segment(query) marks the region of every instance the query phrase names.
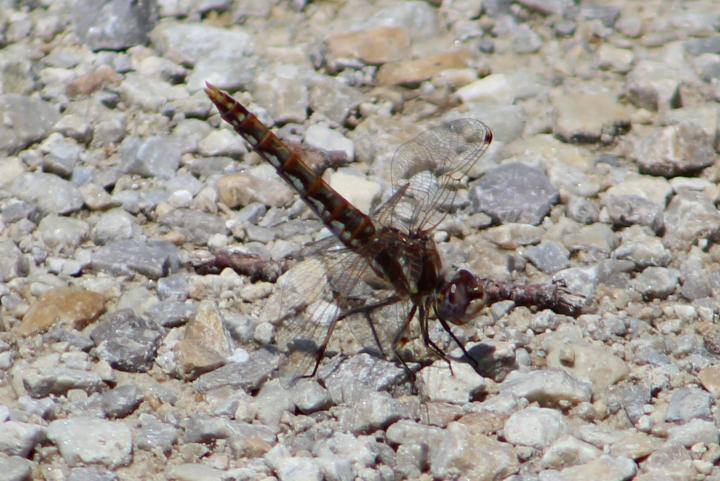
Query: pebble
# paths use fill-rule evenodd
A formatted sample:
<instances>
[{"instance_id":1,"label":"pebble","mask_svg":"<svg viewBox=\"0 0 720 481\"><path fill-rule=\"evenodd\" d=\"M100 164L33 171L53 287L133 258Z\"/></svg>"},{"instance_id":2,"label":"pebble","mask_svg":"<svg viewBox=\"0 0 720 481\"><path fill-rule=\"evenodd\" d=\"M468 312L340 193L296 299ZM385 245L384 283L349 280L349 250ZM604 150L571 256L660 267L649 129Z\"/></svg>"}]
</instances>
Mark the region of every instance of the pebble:
<instances>
[{"instance_id":1,"label":"pebble","mask_svg":"<svg viewBox=\"0 0 720 481\"><path fill-rule=\"evenodd\" d=\"M310 481L322 481L323 475L319 465L312 458L291 457L281 459L277 470L280 481L300 480L299 479Z\"/></svg>"},{"instance_id":2,"label":"pebble","mask_svg":"<svg viewBox=\"0 0 720 481\"><path fill-rule=\"evenodd\" d=\"M164 277L172 271L176 270L179 262L177 248L168 242L162 241L139 242L132 240L118 240L96 250L92 256L92 266L100 271L116 275L132 275L133 271L153 279Z\"/></svg>"},{"instance_id":3,"label":"pebble","mask_svg":"<svg viewBox=\"0 0 720 481\"><path fill-rule=\"evenodd\" d=\"M594 479L600 481L620 481L633 478L637 471L637 467L632 460L625 458L615 458L608 456L601 456L595 460L582 465L570 467L558 472L549 471L541 472L539 477L539 481L549 481L553 480L562 481L580 481L590 479Z\"/></svg>"},{"instance_id":4,"label":"pebble","mask_svg":"<svg viewBox=\"0 0 720 481\"><path fill-rule=\"evenodd\" d=\"M78 188L70 182L53 174L45 173L26 173L17 178L10 189L13 194L24 201L36 204L43 212L64 215L77 211L83 207L83 197Z\"/></svg>"},{"instance_id":5,"label":"pebble","mask_svg":"<svg viewBox=\"0 0 720 481\"><path fill-rule=\"evenodd\" d=\"M4 477L8 481L24 481L30 479L33 467L32 463L28 460L17 456L9 456L0 458L0 469Z\"/></svg>"},{"instance_id":6,"label":"pebble","mask_svg":"<svg viewBox=\"0 0 720 481\"><path fill-rule=\"evenodd\" d=\"M74 252L77 247L89 236L89 227L87 223L82 220L50 214L44 217L38 226L42 240L47 247L55 252L62 253Z\"/></svg>"},{"instance_id":7,"label":"pebble","mask_svg":"<svg viewBox=\"0 0 720 481\"><path fill-rule=\"evenodd\" d=\"M519 374L511 376L499 386L500 392L526 398L530 402L536 401L542 404L556 404L563 401L567 401L575 403L591 401L592 389L590 384L579 380L562 370L556 369L548 369Z\"/></svg>"},{"instance_id":8,"label":"pebble","mask_svg":"<svg viewBox=\"0 0 720 481\"><path fill-rule=\"evenodd\" d=\"M0 126L0 153L7 155L12 155L27 147L34 142L44 139L50 133L51 129L60 117L56 107L49 103L37 98L11 93L0 94L0 109L3 113L3 122Z\"/></svg>"},{"instance_id":9,"label":"pebble","mask_svg":"<svg viewBox=\"0 0 720 481\"><path fill-rule=\"evenodd\" d=\"M590 462L600 457L603 452L590 444L582 441L571 435L567 434L560 437L545 449L541 462L542 467L546 469L561 469L567 467L585 464Z\"/></svg>"},{"instance_id":10,"label":"pebble","mask_svg":"<svg viewBox=\"0 0 720 481\"><path fill-rule=\"evenodd\" d=\"M611 139L617 135L626 132L630 127L630 117L626 108L616 100L615 96L600 89L595 89L591 93L577 92L561 92L553 97L553 104L556 110L553 131L559 139L572 143L594 143Z\"/></svg>"},{"instance_id":11,"label":"pebble","mask_svg":"<svg viewBox=\"0 0 720 481\"><path fill-rule=\"evenodd\" d=\"M0 452L7 456L19 456L25 458L32 452L36 445L46 440L47 433L45 428L41 426L20 422L12 421L0 422Z\"/></svg>"},{"instance_id":12,"label":"pebble","mask_svg":"<svg viewBox=\"0 0 720 481\"><path fill-rule=\"evenodd\" d=\"M75 286L54 288L48 291L35 301L31 303L30 307L16 331L21 335L27 336L44 332L59 323L64 324L74 329L82 329L97 320L105 311L105 297L101 294Z\"/></svg>"},{"instance_id":13,"label":"pebble","mask_svg":"<svg viewBox=\"0 0 720 481\"><path fill-rule=\"evenodd\" d=\"M713 146L714 139L693 123L681 123L666 127L649 135L636 145L635 154L641 171L652 175L668 177L689 174L697 171L712 164L716 158Z\"/></svg>"},{"instance_id":14,"label":"pebble","mask_svg":"<svg viewBox=\"0 0 720 481\"><path fill-rule=\"evenodd\" d=\"M694 388L690 387L677 390L672 396L664 419L669 422L679 422L683 423L700 418L709 419L711 415L711 407L713 403L713 398L711 394L698 388Z\"/></svg>"},{"instance_id":15,"label":"pebble","mask_svg":"<svg viewBox=\"0 0 720 481\"><path fill-rule=\"evenodd\" d=\"M154 322L138 316L126 309L108 313L91 332L90 336L95 343L97 356L106 361L114 368L130 372L144 372L151 368L162 336L162 328Z\"/></svg>"},{"instance_id":16,"label":"pebble","mask_svg":"<svg viewBox=\"0 0 720 481\"><path fill-rule=\"evenodd\" d=\"M553 409L530 407L517 412L510 416L505 423L503 430L506 439L513 444L518 445L531 446L540 449L545 449L561 436L568 433L569 428L561 413Z\"/></svg>"},{"instance_id":17,"label":"pebble","mask_svg":"<svg viewBox=\"0 0 720 481\"><path fill-rule=\"evenodd\" d=\"M541 170L519 163L509 163L489 171L470 191L470 198L475 212L484 212L503 223L514 222L538 225L550 210L551 206L559 200L559 194L557 190L549 181Z\"/></svg>"},{"instance_id":18,"label":"pebble","mask_svg":"<svg viewBox=\"0 0 720 481\"><path fill-rule=\"evenodd\" d=\"M65 462L72 467L82 463L87 464L98 464L112 468L129 465L132 460L132 439L130 427L120 422L84 417L72 417L65 419L57 420L50 423L47 429L48 439L58 447ZM78 433L84 433L80 437Z\"/></svg>"},{"instance_id":19,"label":"pebble","mask_svg":"<svg viewBox=\"0 0 720 481\"><path fill-rule=\"evenodd\" d=\"M452 373L444 361L437 361L431 365L421 370L419 374L420 390L424 397L431 401L452 403L460 405L465 405L487 388L484 378L480 377L469 364L455 363Z\"/></svg>"},{"instance_id":20,"label":"pebble","mask_svg":"<svg viewBox=\"0 0 720 481\"><path fill-rule=\"evenodd\" d=\"M170 178L174 175L180 163L182 153L180 140L172 136L155 136L143 139L127 137L123 142L120 148L120 154L123 161L122 171L148 177Z\"/></svg>"},{"instance_id":21,"label":"pebble","mask_svg":"<svg viewBox=\"0 0 720 481\"><path fill-rule=\"evenodd\" d=\"M347 59L356 59L369 64L381 64L401 60L410 46L410 33L405 28L388 26L369 30L338 33L330 36L326 41L329 55L331 62L338 62Z\"/></svg>"}]
</instances>

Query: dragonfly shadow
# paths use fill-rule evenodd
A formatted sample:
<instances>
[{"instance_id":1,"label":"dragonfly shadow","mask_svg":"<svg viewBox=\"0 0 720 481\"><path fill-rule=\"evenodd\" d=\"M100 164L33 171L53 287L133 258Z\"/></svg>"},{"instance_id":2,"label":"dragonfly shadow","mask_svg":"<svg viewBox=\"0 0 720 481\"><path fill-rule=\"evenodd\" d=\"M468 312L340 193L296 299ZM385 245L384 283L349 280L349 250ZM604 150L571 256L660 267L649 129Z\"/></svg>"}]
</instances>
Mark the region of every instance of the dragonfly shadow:
<instances>
[{"instance_id":1,"label":"dragonfly shadow","mask_svg":"<svg viewBox=\"0 0 720 481\"><path fill-rule=\"evenodd\" d=\"M496 356L496 346L480 343L473 346L467 350L469 355L474 359L475 363L474 367L476 372L482 376L496 380L504 378L507 373L517 367L514 356L510 357L500 357ZM461 362L473 365L464 355L463 357L452 360L456 362Z\"/></svg>"}]
</instances>

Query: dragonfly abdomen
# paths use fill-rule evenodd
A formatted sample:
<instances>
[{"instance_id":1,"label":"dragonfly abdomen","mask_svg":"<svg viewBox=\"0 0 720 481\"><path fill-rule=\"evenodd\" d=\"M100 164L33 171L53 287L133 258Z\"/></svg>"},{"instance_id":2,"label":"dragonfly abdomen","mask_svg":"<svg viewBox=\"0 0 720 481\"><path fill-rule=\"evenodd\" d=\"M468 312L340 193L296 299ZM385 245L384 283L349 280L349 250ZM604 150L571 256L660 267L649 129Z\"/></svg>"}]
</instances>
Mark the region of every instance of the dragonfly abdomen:
<instances>
[{"instance_id":1,"label":"dragonfly abdomen","mask_svg":"<svg viewBox=\"0 0 720 481\"><path fill-rule=\"evenodd\" d=\"M208 96L217 107L223 119L233 126L234 130L244 138L261 157L275 167L277 172L301 197L315 214L319 216L331 232L348 248L356 249L365 244L375 233L376 229L369 217L350 204L345 198L331 187L303 161L297 151L290 148L241 104L228 95L208 83L205 89Z\"/></svg>"}]
</instances>

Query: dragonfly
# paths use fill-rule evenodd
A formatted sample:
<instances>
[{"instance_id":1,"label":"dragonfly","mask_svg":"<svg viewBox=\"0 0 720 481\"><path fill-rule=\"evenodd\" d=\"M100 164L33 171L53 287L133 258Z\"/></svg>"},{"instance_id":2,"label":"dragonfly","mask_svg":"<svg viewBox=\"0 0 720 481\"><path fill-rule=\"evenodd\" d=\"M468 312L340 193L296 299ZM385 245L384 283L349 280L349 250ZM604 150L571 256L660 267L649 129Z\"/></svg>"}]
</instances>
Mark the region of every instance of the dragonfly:
<instances>
[{"instance_id":1,"label":"dragonfly","mask_svg":"<svg viewBox=\"0 0 720 481\"><path fill-rule=\"evenodd\" d=\"M385 358L389 355L402 364L409 376L414 377L403 353L413 327L418 330L425 348L436 357L446 361L452 370L449 358L431 336L430 322L435 318L476 370L477 363L451 328L451 324L465 324L469 305L475 300L491 301L510 299L522 304L565 307L556 287L525 286L521 288L482 279L463 269L448 280L444 274L441 257L433 237L434 230L453 206L457 191L469 170L487 150L494 138L491 129L479 120L464 118L446 121L406 142L397 149L390 164L391 196L370 215L365 214L334 189L303 160L303 152L278 137L242 104L210 83L206 83L205 92L223 118L277 173L299 196L332 234L328 243L335 246L320 249L322 259L312 258L279 278L279 298L267 303L270 309L278 306L279 312L273 323L282 317L275 338L278 349L285 353L292 372L306 378L315 376L333 338L344 324L363 347L369 348ZM377 297L369 286L381 285L383 294Z\"/></svg>"}]
</instances>

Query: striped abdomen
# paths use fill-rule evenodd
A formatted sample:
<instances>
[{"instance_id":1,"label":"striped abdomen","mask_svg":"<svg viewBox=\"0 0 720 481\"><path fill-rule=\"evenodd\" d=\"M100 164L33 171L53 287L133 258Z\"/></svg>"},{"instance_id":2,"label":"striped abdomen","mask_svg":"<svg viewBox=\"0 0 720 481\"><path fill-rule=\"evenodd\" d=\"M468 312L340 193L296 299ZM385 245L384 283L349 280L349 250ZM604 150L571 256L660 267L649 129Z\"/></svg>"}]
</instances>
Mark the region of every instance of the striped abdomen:
<instances>
[{"instance_id":1,"label":"striped abdomen","mask_svg":"<svg viewBox=\"0 0 720 481\"><path fill-rule=\"evenodd\" d=\"M331 187L304 162L296 151L290 148L275 135L241 104L209 83L206 83L205 92L217 108L223 119L233 126L234 130L244 138L262 158L274 166L277 172L301 197L306 203L320 218L331 231L348 248L355 249L361 246L375 234L375 228L370 218L357 209Z\"/></svg>"}]
</instances>

